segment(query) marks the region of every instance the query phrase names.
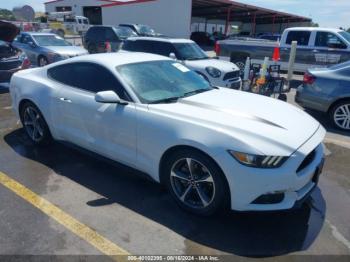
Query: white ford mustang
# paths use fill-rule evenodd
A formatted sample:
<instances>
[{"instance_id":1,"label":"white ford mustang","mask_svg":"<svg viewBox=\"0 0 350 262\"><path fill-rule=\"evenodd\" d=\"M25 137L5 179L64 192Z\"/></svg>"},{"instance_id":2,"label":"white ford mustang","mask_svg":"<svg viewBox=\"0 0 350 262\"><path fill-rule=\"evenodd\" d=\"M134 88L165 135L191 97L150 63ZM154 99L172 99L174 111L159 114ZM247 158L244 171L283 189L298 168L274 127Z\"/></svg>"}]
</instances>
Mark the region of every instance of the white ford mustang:
<instances>
[{"instance_id":1,"label":"white ford mustang","mask_svg":"<svg viewBox=\"0 0 350 262\"><path fill-rule=\"evenodd\" d=\"M139 53L115 53L84 56L70 59L41 68L27 70L14 74L10 86L13 106L31 140L37 144L46 144L52 139L71 143L149 174L153 179L166 185L174 198L183 208L198 214L209 215L225 207L241 211L258 211L291 209L303 201L316 186L323 164L323 143L325 129L307 114L293 106L277 100L243 92L210 86L205 80L181 64L161 56Z\"/></svg>"}]
</instances>

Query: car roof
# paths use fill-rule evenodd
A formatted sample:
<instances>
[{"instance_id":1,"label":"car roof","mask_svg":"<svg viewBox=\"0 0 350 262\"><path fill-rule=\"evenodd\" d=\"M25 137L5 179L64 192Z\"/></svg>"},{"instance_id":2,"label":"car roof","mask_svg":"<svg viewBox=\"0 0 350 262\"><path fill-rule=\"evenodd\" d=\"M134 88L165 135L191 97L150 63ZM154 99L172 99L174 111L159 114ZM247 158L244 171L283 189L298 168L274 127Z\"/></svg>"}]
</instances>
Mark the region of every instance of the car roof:
<instances>
[{"instance_id":1,"label":"car roof","mask_svg":"<svg viewBox=\"0 0 350 262\"><path fill-rule=\"evenodd\" d=\"M111 69L112 71L116 67L121 65L137 63L144 62L167 60L172 61L172 59L162 56L154 54L137 52L132 52L120 51L116 53L106 53L87 55L79 56L58 62L52 64L47 67L51 67L49 68L59 65L76 62L85 62L96 63L102 65Z\"/></svg>"},{"instance_id":2,"label":"car roof","mask_svg":"<svg viewBox=\"0 0 350 262\"><path fill-rule=\"evenodd\" d=\"M160 37L130 37L126 40L134 41L143 40L150 41L154 41L170 43L195 43L191 40L187 39L176 38Z\"/></svg>"},{"instance_id":3,"label":"car roof","mask_svg":"<svg viewBox=\"0 0 350 262\"><path fill-rule=\"evenodd\" d=\"M289 28L285 30L288 31L316 31L333 32L339 32L343 30L333 28L329 28L315 27L295 27L293 28Z\"/></svg>"},{"instance_id":4,"label":"car roof","mask_svg":"<svg viewBox=\"0 0 350 262\"><path fill-rule=\"evenodd\" d=\"M57 36L57 35L52 33L48 33L32 32L23 32L20 34L22 34L26 35L24 34L35 36L41 36L39 35L46 36Z\"/></svg>"}]
</instances>

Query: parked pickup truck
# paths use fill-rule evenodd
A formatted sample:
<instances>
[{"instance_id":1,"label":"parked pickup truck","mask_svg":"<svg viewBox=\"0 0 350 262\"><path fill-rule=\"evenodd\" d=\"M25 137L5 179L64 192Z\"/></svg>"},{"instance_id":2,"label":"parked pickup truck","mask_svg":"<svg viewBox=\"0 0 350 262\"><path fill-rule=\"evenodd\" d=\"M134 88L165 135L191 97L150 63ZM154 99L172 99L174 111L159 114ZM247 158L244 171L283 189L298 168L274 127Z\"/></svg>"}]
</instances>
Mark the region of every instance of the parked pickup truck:
<instances>
[{"instance_id":1,"label":"parked pickup truck","mask_svg":"<svg viewBox=\"0 0 350 262\"><path fill-rule=\"evenodd\" d=\"M320 28L290 28L285 30L281 37L280 44L280 59L279 63L282 70L287 70L291 45L292 41L298 42L294 71L299 72L304 72L308 69L314 67L324 67L344 62L350 60L350 33L338 29ZM228 60L236 64L242 71L247 57L251 58L253 63L262 63L265 56L272 58L273 51L277 44L275 41L248 38L244 39L223 40L216 43L215 50L220 59Z\"/></svg>"}]
</instances>

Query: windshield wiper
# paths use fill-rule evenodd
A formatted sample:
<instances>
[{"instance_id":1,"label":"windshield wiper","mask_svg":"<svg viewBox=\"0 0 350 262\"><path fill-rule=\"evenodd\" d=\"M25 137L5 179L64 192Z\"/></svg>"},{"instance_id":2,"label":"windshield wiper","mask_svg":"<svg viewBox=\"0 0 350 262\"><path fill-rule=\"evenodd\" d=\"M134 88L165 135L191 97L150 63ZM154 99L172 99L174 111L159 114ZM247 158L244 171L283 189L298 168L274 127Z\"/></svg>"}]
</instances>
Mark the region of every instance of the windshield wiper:
<instances>
[{"instance_id":1,"label":"windshield wiper","mask_svg":"<svg viewBox=\"0 0 350 262\"><path fill-rule=\"evenodd\" d=\"M208 59L208 57L189 57L191 58L187 58L186 60L193 61L197 60L201 60Z\"/></svg>"},{"instance_id":2,"label":"windshield wiper","mask_svg":"<svg viewBox=\"0 0 350 262\"><path fill-rule=\"evenodd\" d=\"M154 101L149 103L149 104L153 104L170 103L176 103L179 99L183 98L197 94L212 90L212 88L208 89L200 89L184 93L182 96L172 97L167 98ZM214 86L213 89L215 88Z\"/></svg>"},{"instance_id":3,"label":"windshield wiper","mask_svg":"<svg viewBox=\"0 0 350 262\"><path fill-rule=\"evenodd\" d=\"M185 94L181 97L186 97L194 95L205 92L212 90L211 88L207 89L200 89L184 93Z\"/></svg>"},{"instance_id":4,"label":"windshield wiper","mask_svg":"<svg viewBox=\"0 0 350 262\"><path fill-rule=\"evenodd\" d=\"M169 103L174 103L178 101L181 97L169 97L171 98L167 98L154 101L149 103L150 104L154 104Z\"/></svg>"}]
</instances>

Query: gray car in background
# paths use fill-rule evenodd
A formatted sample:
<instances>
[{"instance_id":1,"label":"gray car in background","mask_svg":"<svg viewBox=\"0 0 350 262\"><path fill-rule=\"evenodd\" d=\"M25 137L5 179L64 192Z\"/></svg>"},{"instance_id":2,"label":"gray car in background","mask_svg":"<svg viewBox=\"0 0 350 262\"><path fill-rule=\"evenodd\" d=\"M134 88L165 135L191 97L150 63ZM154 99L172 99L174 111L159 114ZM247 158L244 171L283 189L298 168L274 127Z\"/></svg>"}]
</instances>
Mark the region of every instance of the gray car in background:
<instances>
[{"instance_id":1,"label":"gray car in background","mask_svg":"<svg viewBox=\"0 0 350 262\"><path fill-rule=\"evenodd\" d=\"M298 89L295 100L298 104L305 108L311 109L323 112L328 114L330 119L335 126L341 130L350 131L350 61L336 65L326 69L310 69L305 73L303 83Z\"/></svg>"},{"instance_id":2,"label":"gray car in background","mask_svg":"<svg viewBox=\"0 0 350 262\"><path fill-rule=\"evenodd\" d=\"M74 46L56 34L46 33L23 32L17 36L13 44L16 47L24 51L33 65L44 66L51 63L66 59L77 56L88 54L87 50L82 47Z\"/></svg>"}]
</instances>

